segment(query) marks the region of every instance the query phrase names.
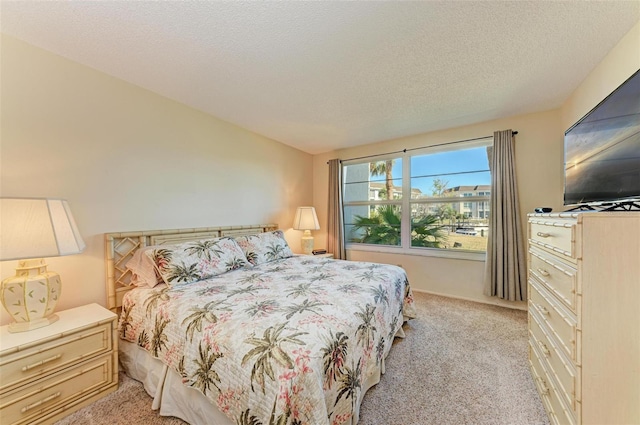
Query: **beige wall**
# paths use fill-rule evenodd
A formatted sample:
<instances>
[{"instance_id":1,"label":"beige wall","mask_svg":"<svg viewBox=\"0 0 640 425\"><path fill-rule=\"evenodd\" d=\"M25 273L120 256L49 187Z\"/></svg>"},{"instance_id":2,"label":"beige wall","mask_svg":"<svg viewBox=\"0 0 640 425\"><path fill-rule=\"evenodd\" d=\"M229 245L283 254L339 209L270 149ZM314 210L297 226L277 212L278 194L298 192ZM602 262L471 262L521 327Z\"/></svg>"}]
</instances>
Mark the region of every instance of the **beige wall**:
<instances>
[{"instance_id":1,"label":"beige wall","mask_svg":"<svg viewBox=\"0 0 640 425\"><path fill-rule=\"evenodd\" d=\"M60 197L68 200L88 249L81 255L48 259L51 269L61 273L63 288L58 310L93 302L105 305L105 291L103 233L117 231L247 224L274 222L283 228L294 251L298 251L301 232L290 230L296 206L312 203L312 156L230 124L176 102L29 45L8 36L2 36L1 96L0 192L2 196L37 197ZM13 275L16 261L0 262L1 278ZM6 323L10 319L2 308L1 322Z\"/></svg>"},{"instance_id":2,"label":"beige wall","mask_svg":"<svg viewBox=\"0 0 640 425\"><path fill-rule=\"evenodd\" d=\"M560 109L519 116L383 142L314 156L314 204L318 212L321 228L326 230L327 170L326 160L333 158L350 158L491 135L493 131L511 128L519 131L516 140L516 161L519 192L524 227L525 215L537 206L550 206L556 211L563 211L563 132L584 115L640 67L640 23L638 23L603 60L577 88ZM392 264L400 264L406 269L413 287L420 290L491 303L495 303L524 308L524 303L509 303L482 295L484 262L360 251L349 251L348 257L355 260L374 261ZM326 246L326 231L316 231L316 247Z\"/></svg>"},{"instance_id":3,"label":"beige wall","mask_svg":"<svg viewBox=\"0 0 640 425\"><path fill-rule=\"evenodd\" d=\"M640 68L640 23L639 21L607 55L580 85L565 102L562 107L562 122L564 131L569 128Z\"/></svg>"}]
</instances>

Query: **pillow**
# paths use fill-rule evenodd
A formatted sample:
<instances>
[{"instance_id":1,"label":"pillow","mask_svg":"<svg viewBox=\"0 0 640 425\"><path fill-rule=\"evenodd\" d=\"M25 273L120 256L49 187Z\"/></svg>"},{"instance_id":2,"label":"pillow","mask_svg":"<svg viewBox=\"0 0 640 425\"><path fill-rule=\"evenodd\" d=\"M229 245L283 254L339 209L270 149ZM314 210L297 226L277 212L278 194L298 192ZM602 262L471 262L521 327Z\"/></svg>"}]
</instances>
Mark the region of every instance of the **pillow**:
<instances>
[{"instance_id":1,"label":"pillow","mask_svg":"<svg viewBox=\"0 0 640 425\"><path fill-rule=\"evenodd\" d=\"M165 283L169 285L175 284L190 283L205 279L236 269L249 265L243 252L234 239L226 237L221 238L206 239L188 242L176 245L158 246L151 250L145 251L145 255L151 259Z\"/></svg>"},{"instance_id":2,"label":"pillow","mask_svg":"<svg viewBox=\"0 0 640 425\"><path fill-rule=\"evenodd\" d=\"M234 238L242 249L247 259L251 264L256 265L263 264L272 261L292 257L293 254L284 237L282 230L277 230L272 232L260 233L253 235L241 236Z\"/></svg>"},{"instance_id":3,"label":"pillow","mask_svg":"<svg viewBox=\"0 0 640 425\"><path fill-rule=\"evenodd\" d=\"M156 285L164 282L157 270L153 261L149 256L145 255L145 251L151 251L159 247L157 246L149 246L138 249L126 264L126 268L131 271L132 275L130 285L137 286L147 286L151 288L155 287Z\"/></svg>"}]
</instances>

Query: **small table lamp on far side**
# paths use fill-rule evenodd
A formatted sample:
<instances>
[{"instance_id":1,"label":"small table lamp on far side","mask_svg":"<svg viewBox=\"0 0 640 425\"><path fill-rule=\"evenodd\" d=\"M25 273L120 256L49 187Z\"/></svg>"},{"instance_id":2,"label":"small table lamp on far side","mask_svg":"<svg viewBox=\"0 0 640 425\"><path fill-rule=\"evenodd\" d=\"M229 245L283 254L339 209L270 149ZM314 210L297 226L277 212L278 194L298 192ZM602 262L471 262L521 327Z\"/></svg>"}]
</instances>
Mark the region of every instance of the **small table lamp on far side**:
<instances>
[{"instance_id":1,"label":"small table lamp on far side","mask_svg":"<svg viewBox=\"0 0 640 425\"><path fill-rule=\"evenodd\" d=\"M53 257L81 253L85 247L66 200L55 199L0 198L0 261L19 260L16 275L3 280L0 286L0 301L15 321L9 325L9 332L21 332L39 328L55 322L58 318L53 312L61 293L61 283L59 274L47 270L47 265L43 257Z\"/></svg>"},{"instance_id":2,"label":"small table lamp on far side","mask_svg":"<svg viewBox=\"0 0 640 425\"><path fill-rule=\"evenodd\" d=\"M303 253L309 255L312 253L314 240L310 230L320 230L318 219L314 207L304 206L302 207L298 207L296 213L294 220L293 229L298 230L303 230L304 232L301 241L301 245Z\"/></svg>"}]
</instances>

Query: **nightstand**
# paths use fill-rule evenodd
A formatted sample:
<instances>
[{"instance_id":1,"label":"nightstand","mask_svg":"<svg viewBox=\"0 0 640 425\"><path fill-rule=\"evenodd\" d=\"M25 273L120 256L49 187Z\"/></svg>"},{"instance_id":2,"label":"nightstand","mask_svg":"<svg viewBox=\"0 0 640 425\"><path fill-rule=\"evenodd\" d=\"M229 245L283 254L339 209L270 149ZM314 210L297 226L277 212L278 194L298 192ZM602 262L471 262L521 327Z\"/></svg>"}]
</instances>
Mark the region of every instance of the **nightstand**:
<instances>
[{"instance_id":1,"label":"nightstand","mask_svg":"<svg viewBox=\"0 0 640 425\"><path fill-rule=\"evenodd\" d=\"M48 326L20 333L8 333L8 326L0 327L0 416L3 424L50 424L116 390L118 385L118 368L116 322L118 315L96 304L91 304L57 313L59 320Z\"/></svg>"}]
</instances>

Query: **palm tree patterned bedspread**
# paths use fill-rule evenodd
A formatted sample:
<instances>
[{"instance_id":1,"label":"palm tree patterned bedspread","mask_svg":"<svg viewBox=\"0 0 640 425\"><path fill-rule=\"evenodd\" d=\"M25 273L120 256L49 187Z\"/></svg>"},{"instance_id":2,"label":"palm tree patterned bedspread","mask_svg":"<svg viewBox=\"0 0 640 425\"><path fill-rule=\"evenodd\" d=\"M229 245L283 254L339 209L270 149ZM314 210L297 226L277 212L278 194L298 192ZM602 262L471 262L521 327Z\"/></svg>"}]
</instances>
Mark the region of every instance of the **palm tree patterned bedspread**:
<instances>
[{"instance_id":1,"label":"palm tree patterned bedspread","mask_svg":"<svg viewBox=\"0 0 640 425\"><path fill-rule=\"evenodd\" d=\"M307 256L297 256L233 271L203 281L171 287L137 288L125 295L119 326L120 338L137 344L180 374L185 385L198 389L235 423L241 425L278 424L313 425L350 423L356 409L363 383L378 370L391 347L394 336L405 320L415 316L412 293L404 270L396 266L316 258Z\"/></svg>"}]
</instances>

